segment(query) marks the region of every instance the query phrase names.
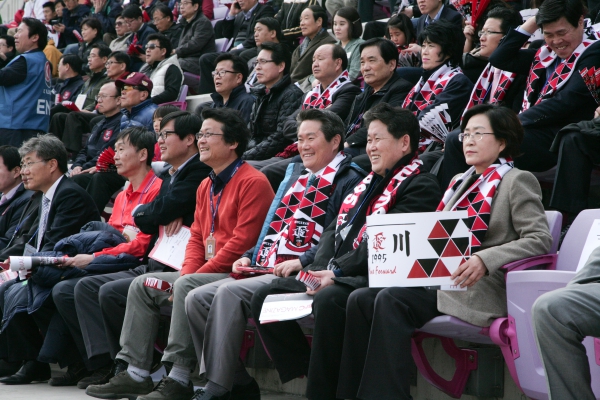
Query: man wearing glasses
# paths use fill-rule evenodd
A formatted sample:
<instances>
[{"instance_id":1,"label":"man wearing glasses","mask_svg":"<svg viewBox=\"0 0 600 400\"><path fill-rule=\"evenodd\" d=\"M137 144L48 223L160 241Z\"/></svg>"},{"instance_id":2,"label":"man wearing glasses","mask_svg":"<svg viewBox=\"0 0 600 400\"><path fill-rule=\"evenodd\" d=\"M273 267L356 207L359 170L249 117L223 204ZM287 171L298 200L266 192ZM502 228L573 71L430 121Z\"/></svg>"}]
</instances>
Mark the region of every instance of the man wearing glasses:
<instances>
[{"instance_id":1,"label":"man wearing glasses","mask_svg":"<svg viewBox=\"0 0 600 400\"><path fill-rule=\"evenodd\" d=\"M161 34L153 34L148 37L148 43L145 50L146 56L146 62L139 72L149 77L153 84L153 88L151 92L151 99L153 103L158 105L177 100L183 81L183 73L177 55L171 55L173 49L170 40L165 36Z\"/></svg>"},{"instance_id":2,"label":"man wearing glasses","mask_svg":"<svg viewBox=\"0 0 600 400\"><path fill-rule=\"evenodd\" d=\"M128 48L127 42L130 37L133 34L130 29L129 25L127 25L122 15L117 16L115 24L116 38L112 40L109 46L113 52L122 51L126 52Z\"/></svg>"},{"instance_id":3,"label":"man wearing glasses","mask_svg":"<svg viewBox=\"0 0 600 400\"><path fill-rule=\"evenodd\" d=\"M229 53L222 53L215 61L215 69L212 73L216 91L210 95L214 102L199 105L196 110L196 114L200 114L204 108L220 108L227 107L238 111L245 122L249 122L252 109L255 99L252 95L246 92L245 82L248 76L248 66L240 57Z\"/></svg>"},{"instance_id":4,"label":"man wearing glasses","mask_svg":"<svg viewBox=\"0 0 600 400\"><path fill-rule=\"evenodd\" d=\"M158 319L161 306L173 305L168 345L181 350L188 356L195 359L194 348L184 307L186 293L194 288L227 277L234 262L241 257L244 248L250 248L255 244L274 194L265 176L241 160L250 135L246 124L235 110L222 108L218 109L206 109L201 113L204 121L196 137L201 161L213 169L209 179L204 179L197 192L194 220L181 271L146 274L134 279L129 289L121 339L122 349L116 356L117 363L128 363L127 370L116 375L105 385L88 387L85 394L101 398L114 398L138 395L140 400L158 399L189 400L193 393L193 385L187 380L191 371L185 366L180 365L165 353L165 362L175 363L169 374L155 388L149 375L152 364L153 345L158 331ZM149 276L174 284L172 294L143 285ZM161 123L161 130L165 131L167 116ZM184 275L190 275L184 280L177 279Z\"/></svg>"},{"instance_id":5,"label":"man wearing glasses","mask_svg":"<svg viewBox=\"0 0 600 400\"><path fill-rule=\"evenodd\" d=\"M147 129L153 132L153 114L157 107L152 101L150 97L153 87L153 83L144 73L132 72L124 79L120 79L115 82L117 87L120 91L121 97L121 105L123 115L121 121L121 131L132 126L143 126Z\"/></svg>"},{"instance_id":6,"label":"man wearing glasses","mask_svg":"<svg viewBox=\"0 0 600 400\"><path fill-rule=\"evenodd\" d=\"M156 30L151 26L143 22L143 15L139 5L131 4L124 8L122 14L124 21L129 27L132 33L132 34L127 41L128 46L127 53L132 59L131 71L138 71L146 60L144 49L147 43L149 34L156 33Z\"/></svg>"},{"instance_id":7,"label":"man wearing glasses","mask_svg":"<svg viewBox=\"0 0 600 400\"><path fill-rule=\"evenodd\" d=\"M96 164L101 153L109 148L113 148L117 136L120 131L121 117L121 99L114 82L107 82L102 87L97 97L98 106L97 111L104 116L93 128L91 134L85 147L77 155L70 171L71 178L88 192L94 200L98 210L101 213L113 194L125 184L125 179L118 174L115 169L98 170Z\"/></svg>"},{"instance_id":8,"label":"man wearing glasses","mask_svg":"<svg viewBox=\"0 0 600 400\"><path fill-rule=\"evenodd\" d=\"M203 15L201 7L201 0L183 0L180 4L180 12L183 18L182 22L183 28L176 51L181 67L184 71L192 73L196 75L200 75L199 57L205 54L216 52L214 31L211 22Z\"/></svg>"}]
</instances>

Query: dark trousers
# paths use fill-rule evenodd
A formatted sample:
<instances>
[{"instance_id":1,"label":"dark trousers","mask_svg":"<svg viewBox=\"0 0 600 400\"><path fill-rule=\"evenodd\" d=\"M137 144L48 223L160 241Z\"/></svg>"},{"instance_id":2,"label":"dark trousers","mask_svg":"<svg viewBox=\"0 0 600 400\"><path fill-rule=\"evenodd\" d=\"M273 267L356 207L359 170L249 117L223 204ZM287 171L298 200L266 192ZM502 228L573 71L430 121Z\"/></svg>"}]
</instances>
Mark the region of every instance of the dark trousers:
<instances>
[{"instance_id":1,"label":"dark trousers","mask_svg":"<svg viewBox=\"0 0 600 400\"><path fill-rule=\"evenodd\" d=\"M350 295L347 306L347 323L345 329L339 384L337 392L338 397L348 399L377 400L389 400L410 399L411 347L411 337L415 330L440 314L437 308L437 291L420 288L410 288L391 287L387 288L364 288L357 290Z\"/></svg>"},{"instance_id":2,"label":"dark trousers","mask_svg":"<svg viewBox=\"0 0 600 400\"><path fill-rule=\"evenodd\" d=\"M107 204L110 200L113 194L123 186L125 182L124 178L115 172L98 172L93 174L85 173L76 175L72 177L75 182L86 190L94 200L99 212L102 213Z\"/></svg>"},{"instance_id":3,"label":"dark trousers","mask_svg":"<svg viewBox=\"0 0 600 400\"><path fill-rule=\"evenodd\" d=\"M590 186L590 177L594 164L600 164L600 137L596 136L583 134L580 132L571 132L562 136L559 147L557 168L556 172L554 185L550 202L551 207L561 211L565 211L575 216L582 210L587 208L587 202Z\"/></svg>"},{"instance_id":4,"label":"dark trousers","mask_svg":"<svg viewBox=\"0 0 600 400\"><path fill-rule=\"evenodd\" d=\"M307 397L312 400L325 400L336 399L336 391L340 366L344 329L346 317L346 305L348 297L355 288L345 285L334 284L321 290L314 296L313 309L315 324L311 349L300 327L295 320L261 325L257 326L261 337L273 360L283 383L303 375L308 376ZM251 302L252 313L254 320L258 321L264 300L268 294L282 293L279 289L273 289L270 285L266 285L256 291ZM284 279L296 279L294 277Z\"/></svg>"},{"instance_id":5,"label":"dark trousers","mask_svg":"<svg viewBox=\"0 0 600 400\"><path fill-rule=\"evenodd\" d=\"M95 113L83 112L72 112L67 115L61 139L68 151L76 154L81 150L84 144L82 139L84 134L91 132L93 126L104 117Z\"/></svg>"},{"instance_id":6,"label":"dark trousers","mask_svg":"<svg viewBox=\"0 0 600 400\"><path fill-rule=\"evenodd\" d=\"M119 341L125 315L126 304L129 287L134 278L145 273L165 270L165 265L150 259L148 265L143 265L130 270L82 278L75 287L74 293L75 297L75 307L83 340L88 358L101 357L109 353L112 360L121 349Z\"/></svg>"},{"instance_id":7,"label":"dark trousers","mask_svg":"<svg viewBox=\"0 0 600 400\"><path fill-rule=\"evenodd\" d=\"M370 6L371 10L371 16L370 21L365 26L363 35L363 39L366 40L377 37L383 37L386 32L386 28L387 24L384 22L376 21L372 21L373 7L371 1L365 1L365 7ZM361 16L361 21L366 21L362 17L362 13ZM359 6L359 13L361 13L361 7ZM359 4L362 2L359 0ZM367 13L367 10L363 11Z\"/></svg>"},{"instance_id":8,"label":"dark trousers","mask_svg":"<svg viewBox=\"0 0 600 400\"><path fill-rule=\"evenodd\" d=\"M82 358L88 371L92 371L111 364L112 360L108 353L92 357L88 357L80 327L78 316L76 311L74 290L76 286L82 278L76 278L61 282L53 287L52 296L56 307L67 327L81 358Z\"/></svg>"},{"instance_id":9,"label":"dark trousers","mask_svg":"<svg viewBox=\"0 0 600 400\"><path fill-rule=\"evenodd\" d=\"M12 362L18 362L26 359L18 353L9 351L9 347L15 346L20 349L25 349L27 344L27 340L20 342L22 343L17 342L23 337L19 336L10 338L11 345L9 346L9 338L5 329L0 335L0 360L4 360ZM10 287L17 283L15 280L12 280L0 285L0 317L3 317L4 303L4 294ZM41 347L42 338L38 331L36 336L32 338L34 342L36 342L38 348ZM31 356L30 360L35 360L38 354Z\"/></svg>"},{"instance_id":10,"label":"dark trousers","mask_svg":"<svg viewBox=\"0 0 600 400\"><path fill-rule=\"evenodd\" d=\"M541 172L549 170L555 166L558 158L556 154L549 150L556 136L556 131L549 129L530 127L526 127L524 137L520 149L521 155L515 159L515 166L520 169L532 172Z\"/></svg>"},{"instance_id":11,"label":"dark trousers","mask_svg":"<svg viewBox=\"0 0 600 400\"><path fill-rule=\"evenodd\" d=\"M463 144L457 139L460 132L460 128L449 133L446 139L445 143L442 168L441 167L437 176L440 183L440 187L444 190L448 187L452 178L458 174L466 172L471 167L466 164L463 149Z\"/></svg>"},{"instance_id":12,"label":"dark trousers","mask_svg":"<svg viewBox=\"0 0 600 400\"><path fill-rule=\"evenodd\" d=\"M31 138L35 137L39 134L44 134L45 132L35 130L19 129L10 129L0 128L0 145L6 145L13 146L18 148L26 141Z\"/></svg>"}]
</instances>

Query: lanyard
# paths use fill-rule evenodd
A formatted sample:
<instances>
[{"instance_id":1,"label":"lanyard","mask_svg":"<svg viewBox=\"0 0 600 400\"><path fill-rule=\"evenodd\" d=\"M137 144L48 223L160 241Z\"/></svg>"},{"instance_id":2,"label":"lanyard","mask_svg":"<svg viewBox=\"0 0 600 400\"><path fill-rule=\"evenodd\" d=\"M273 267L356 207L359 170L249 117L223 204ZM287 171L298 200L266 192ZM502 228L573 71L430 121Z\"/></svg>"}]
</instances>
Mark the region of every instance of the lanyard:
<instances>
[{"instance_id":1,"label":"lanyard","mask_svg":"<svg viewBox=\"0 0 600 400\"><path fill-rule=\"evenodd\" d=\"M143 190L140 195L136 207L141 204L142 199L144 196L149 190L155 181L157 177L155 174ZM123 206L121 211L121 226L124 227L123 223L124 213L126 207L124 206Z\"/></svg>"},{"instance_id":2,"label":"lanyard","mask_svg":"<svg viewBox=\"0 0 600 400\"><path fill-rule=\"evenodd\" d=\"M213 202L214 192L214 180L211 185L209 203L210 201L211 215L211 232L210 230L211 236L214 232L215 221L218 210L223 192L225 189L226 183L223 187L219 193L217 198L216 207ZM240 160L235 167L230 176L228 182L231 180L238 170L240 166L243 162L243 160Z\"/></svg>"}]
</instances>

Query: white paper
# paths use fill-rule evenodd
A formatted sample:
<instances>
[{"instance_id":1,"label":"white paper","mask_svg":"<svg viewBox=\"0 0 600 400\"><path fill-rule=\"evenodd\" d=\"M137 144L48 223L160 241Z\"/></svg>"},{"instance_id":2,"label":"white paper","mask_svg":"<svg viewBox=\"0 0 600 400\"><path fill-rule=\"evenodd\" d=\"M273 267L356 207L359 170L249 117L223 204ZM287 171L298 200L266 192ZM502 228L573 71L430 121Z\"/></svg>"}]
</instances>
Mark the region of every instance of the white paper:
<instances>
[{"instance_id":1,"label":"white paper","mask_svg":"<svg viewBox=\"0 0 600 400\"><path fill-rule=\"evenodd\" d=\"M18 273L14 271L6 270L0 270L0 285L8 281L15 279L18 275Z\"/></svg>"},{"instance_id":2,"label":"white paper","mask_svg":"<svg viewBox=\"0 0 600 400\"><path fill-rule=\"evenodd\" d=\"M576 271L579 271L585 264L593 250L600 246L600 219L594 220L590 229L582 252L579 261Z\"/></svg>"},{"instance_id":3,"label":"white paper","mask_svg":"<svg viewBox=\"0 0 600 400\"><path fill-rule=\"evenodd\" d=\"M169 237L167 237L164 231L164 226L159 226L159 238L149 256L151 258L169 266L177 270L181 270L185 255L187 244L191 236L190 229L184 226L183 225L177 234Z\"/></svg>"},{"instance_id":4,"label":"white paper","mask_svg":"<svg viewBox=\"0 0 600 400\"><path fill-rule=\"evenodd\" d=\"M80 109L78 110L82 110L84 109L84 105L87 97L85 94L79 94L76 99L75 101L75 105Z\"/></svg>"},{"instance_id":5,"label":"white paper","mask_svg":"<svg viewBox=\"0 0 600 400\"><path fill-rule=\"evenodd\" d=\"M367 217L369 283L369 287L428 287L435 286L443 290L457 290L451 277L453 272L470 257L470 233L465 222L468 216L466 211L448 211L440 212L372 215Z\"/></svg>"},{"instance_id":6,"label":"white paper","mask_svg":"<svg viewBox=\"0 0 600 400\"><path fill-rule=\"evenodd\" d=\"M307 316L312 313L312 308L313 296L308 295L305 293L292 293L290 294L285 294L271 295L267 296L263 304L259 320L261 324L275 322L299 319Z\"/></svg>"}]
</instances>

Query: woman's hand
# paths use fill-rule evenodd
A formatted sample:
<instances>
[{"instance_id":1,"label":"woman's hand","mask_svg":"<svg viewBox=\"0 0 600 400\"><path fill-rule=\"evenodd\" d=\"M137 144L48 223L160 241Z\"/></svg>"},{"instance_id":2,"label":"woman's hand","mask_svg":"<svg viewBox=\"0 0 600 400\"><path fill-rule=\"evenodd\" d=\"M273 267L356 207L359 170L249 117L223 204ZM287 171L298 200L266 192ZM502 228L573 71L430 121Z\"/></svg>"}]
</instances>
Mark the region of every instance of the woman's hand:
<instances>
[{"instance_id":1,"label":"woman's hand","mask_svg":"<svg viewBox=\"0 0 600 400\"><path fill-rule=\"evenodd\" d=\"M274 275L281 277L286 277L290 276L293 272L297 272L302 269L302 265L298 259L294 259L296 260L291 260L285 261L276 265L275 266L273 271Z\"/></svg>"},{"instance_id":2,"label":"woman's hand","mask_svg":"<svg viewBox=\"0 0 600 400\"><path fill-rule=\"evenodd\" d=\"M453 279L456 286L460 284L460 288L471 287L476 283L487 273L487 269L484 263L477 255L473 255L472 257L463 264L459 266L457 270L452 274L451 279Z\"/></svg>"},{"instance_id":3,"label":"woman's hand","mask_svg":"<svg viewBox=\"0 0 600 400\"><path fill-rule=\"evenodd\" d=\"M63 267L74 267L84 269L93 261L94 257L93 255L81 254L75 255L77 256L67 258L61 265Z\"/></svg>"},{"instance_id":4,"label":"woman's hand","mask_svg":"<svg viewBox=\"0 0 600 400\"><path fill-rule=\"evenodd\" d=\"M329 286L335 283L332 278L336 277L335 276L332 270L324 270L320 271L309 271L307 272L320 280L320 286L316 290L312 290L308 288L306 293L309 295L314 295L325 287Z\"/></svg>"},{"instance_id":5,"label":"woman's hand","mask_svg":"<svg viewBox=\"0 0 600 400\"><path fill-rule=\"evenodd\" d=\"M237 267L246 267L250 266L252 260L246 257L243 257L234 262L233 266L232 267L232 272L237 274L241 274L242 272L237 269Z\"/></svg>"}]
</instances>

